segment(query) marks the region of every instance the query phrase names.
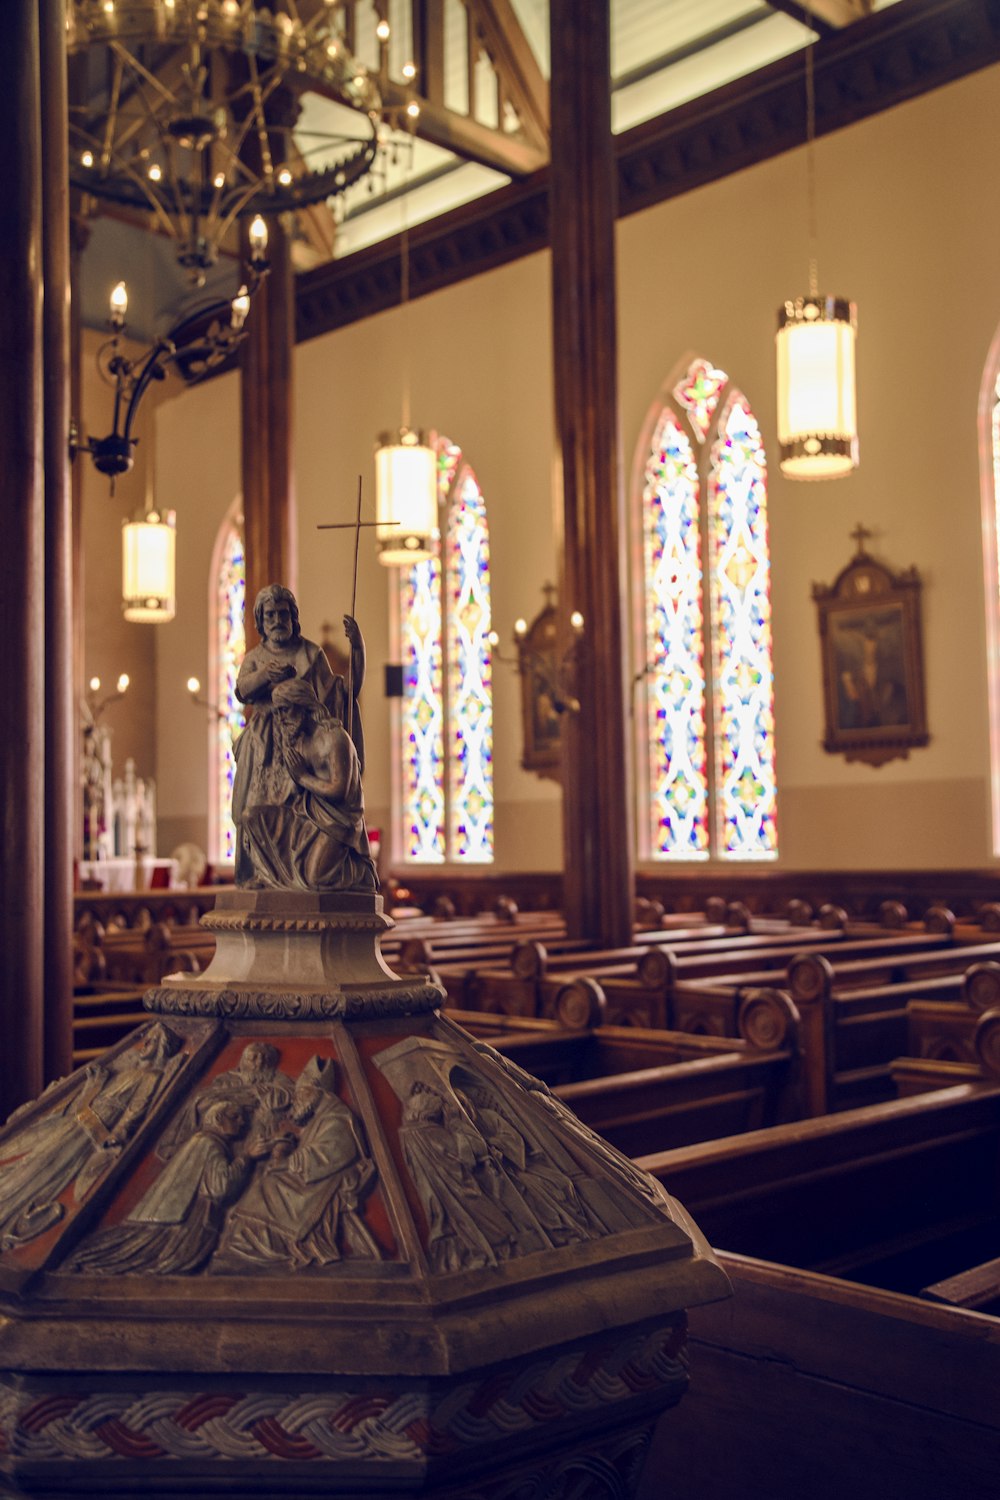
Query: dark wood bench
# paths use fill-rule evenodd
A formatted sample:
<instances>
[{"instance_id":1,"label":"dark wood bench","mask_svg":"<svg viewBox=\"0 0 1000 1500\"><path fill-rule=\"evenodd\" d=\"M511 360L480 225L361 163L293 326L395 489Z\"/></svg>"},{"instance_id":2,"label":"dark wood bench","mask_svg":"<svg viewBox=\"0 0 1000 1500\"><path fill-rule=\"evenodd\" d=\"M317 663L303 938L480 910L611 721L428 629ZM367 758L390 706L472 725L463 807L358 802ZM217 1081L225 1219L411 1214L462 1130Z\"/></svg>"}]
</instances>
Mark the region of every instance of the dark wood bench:
<instances>
[{"instance_id":1,"label":"dark wood bench","mask_svg":"<svg viewBox=\"0 0 1000 1500\"><path fill-rule=\"evenodd\" d=\"M693 1146L649 1154L638 1162L682 1201L712 1245L784 1264L841 1276L911 1294L984 1259L1000 1241L1000 1080L959 1085L926 1094Z\"/></svg>"},{"instance_id":2,"label":"dark wood bench","mask_svg":"<svg viewBox=\"0 0 1000 1500\"><path fill-rule=\"evenodd\" d=\"M657 1428L638 1492L638 1500L785 1500L804 1494L811 1500L982 1500L996 1492L997 1455L1000 1449L1000 1320L735 1254L718 1256L733 1285L733 1298L692 1310L689 1319L690 1391Z\"/></svg>"}]
</instances>

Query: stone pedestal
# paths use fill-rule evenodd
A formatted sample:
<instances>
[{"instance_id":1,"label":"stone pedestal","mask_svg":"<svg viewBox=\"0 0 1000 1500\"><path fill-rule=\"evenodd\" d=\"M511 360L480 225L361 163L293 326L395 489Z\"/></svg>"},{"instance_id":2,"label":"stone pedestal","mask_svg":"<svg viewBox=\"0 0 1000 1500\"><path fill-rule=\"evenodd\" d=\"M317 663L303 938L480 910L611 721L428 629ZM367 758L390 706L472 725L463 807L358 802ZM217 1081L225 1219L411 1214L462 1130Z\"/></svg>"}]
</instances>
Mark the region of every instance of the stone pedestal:
<instances>
[{"instance_id":1,"label":"stone pedestal","mask_svg":"<svg viewBox=\"0 0 1000 1500\"><path fill-rule=\"evenodd\" d=\"M204 976L170 978L145 998L152 1019L93 1066L55 1085L0 1131L0 1483L27 1495L435 1496L442 1500L623 1500L632 1493L654 1422L684 1391L685 1308L726 1295L728 1284L694 1226L659 1186L584 1127L542 1085L442 1015L437 985L393 976L379 953L381 898L350 894L339 898L234 891L205 920L219 935L217 956Z\"/></svg>"}]
</instances>

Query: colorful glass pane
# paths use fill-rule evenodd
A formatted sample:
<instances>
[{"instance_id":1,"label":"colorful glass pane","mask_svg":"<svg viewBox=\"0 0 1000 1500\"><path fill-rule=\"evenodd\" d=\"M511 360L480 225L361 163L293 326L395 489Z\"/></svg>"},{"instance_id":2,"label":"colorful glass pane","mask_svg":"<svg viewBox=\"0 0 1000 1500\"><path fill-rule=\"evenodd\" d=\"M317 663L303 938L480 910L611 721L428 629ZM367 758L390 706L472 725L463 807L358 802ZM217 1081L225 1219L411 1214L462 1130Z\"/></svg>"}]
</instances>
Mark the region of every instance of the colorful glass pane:
<instances>
[{"instance_id":1,"label":"colorful glass pane","mask_svg":"<svg viewBox=\"0 0 1000 1500\"><path fill-rule=\"evenodd\" d=\"M704 359L695 359L680 382L674 388L674 397L687 416L700 442L704 442L723 389L728 381L728 376Z\"/></svg>"},{"instance_id":2,"label":"colorful glass pane","mask_svg":"<svg viewBox=\"0 0 1000 1500\"><path fill-rule=\"evenodd\" d=\"M400 589L401 650L404 675L404 696L402 702L402 802L404 859L415 862L442 862L445 857L443 693L442 689L441 608L441 564L438 556L401 572Z\"/></svg>"},{"instance_id":3,"label":"colorful glass pane","mask_svg":"<svg viewBox=\"0 0 1000 1500\"><path fill-rule=\"evenodd\" d=\"M650 745L649 773L652 810L652 855L659 859L707 858L709 848L708 793L699 496L699 477L691 444L674 412L667 408L660 419L645 470L642 500L646 614L646 657L649 669L648 722Z\"/></svg>"},{"instance_id":4,"label":"colorful glass pane","mask_svg":"<svg viewBox=\"0 0 1000 1500\"><path fill-rule=\"evenodd\" d=\"M245 558L242 537L234 525L228 531L224 539L216 590L215 701L221 711L217 721L216 759L217 771L216 783L218 842L214 857L221 861L234 861L236 849L236 833L231 814L232 791L235 768L233 744L246 723L243 707L236 697L236 684L239 667L246 650L244 616L245 594Z\"/></svg>"},{"instance_id":5,"label":"colorful glass pane","mask_svg":"<svg viewBox=\"0 0 1000 1500\"><path fill-rule=\"evenodd\" d=\"M486 863L493 859L493 804L491 655L488 638L491 626L489 546L485 507L479 487L458 446L443 437L436 440L438 497L447 520L445 538L436 558L403 574L400 599L401 645L404 666L403 735L403 796L404 858L416 862L452 860L462 863Z\"/></svg>"},{"instance_id":6,"label":"colorful glass pane","mask_svg":"<svg viewBox=\"0 0 1000 1500\"><path fill-rule=\"evenodd\" d=\"M487 863L493 859L493 755L490 629L491 623L489 542L484 500L472 472L464 467L451 499L446 530L449 745L449 855L462 863Z\"/></svg>"},{"instance_id":7,"label":"colorful glass pane","mask_svg":"<svg viewBox=\"0 0 1000 1500\"><path fill-rule=\"evenodd\" d=\"M728 859L773 857L777 853L773 686L765 457L758 425L744 397L736 391L730 395L718 424L718 436L712 448L708 490L708 557L712 625L713 709L719 854Z\"/></svg>"}]
</instances>

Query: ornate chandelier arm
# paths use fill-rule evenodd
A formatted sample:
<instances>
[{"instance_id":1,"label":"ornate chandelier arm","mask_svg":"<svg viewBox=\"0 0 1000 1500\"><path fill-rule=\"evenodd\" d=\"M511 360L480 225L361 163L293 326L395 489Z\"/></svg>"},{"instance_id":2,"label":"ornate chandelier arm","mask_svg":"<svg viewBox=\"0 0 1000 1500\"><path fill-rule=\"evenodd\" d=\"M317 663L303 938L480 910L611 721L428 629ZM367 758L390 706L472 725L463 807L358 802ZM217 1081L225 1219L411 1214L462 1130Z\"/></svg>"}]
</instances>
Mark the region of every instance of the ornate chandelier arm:
<instances>
[{"instance_id":1,"label":"ornate chandelier arm","mask_svg":"<svg viewBox=\"0 0 1000 1500\"><path fill-rule=\"evenodd\" d=\"M104 138L101 153L101 171L107 172L113 152L113 142L124 68L122 58L116 55L109 110L105 121Z\"/></svg>"}]
</instances>

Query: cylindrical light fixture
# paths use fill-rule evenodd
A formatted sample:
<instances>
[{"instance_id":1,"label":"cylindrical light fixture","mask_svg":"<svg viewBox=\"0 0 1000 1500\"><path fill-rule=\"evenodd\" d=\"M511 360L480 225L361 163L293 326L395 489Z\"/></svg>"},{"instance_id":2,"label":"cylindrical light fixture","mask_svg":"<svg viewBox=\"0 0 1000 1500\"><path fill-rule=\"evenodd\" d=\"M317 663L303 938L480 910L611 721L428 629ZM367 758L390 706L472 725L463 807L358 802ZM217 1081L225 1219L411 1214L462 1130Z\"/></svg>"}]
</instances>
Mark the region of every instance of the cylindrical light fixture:
<instances>
[{"instance_id":1,"label":"cylindrical light fixture","mask_svg":"<svg viewBox=\"0 0 1000 1500\"><path fill-rule=\"evenodd\" d=\"M857 322L855 305L844 298L809 296L788 301L779 309L777 338L777 417L781 473L792 479L821 479L845 475L858 466L855 366Z\"/></svg>"},{"instance_id":2,"label":"cylindrical light fixture","mask_svg":"<svg viewBox=\"0 0 1000 1500\"><path fill-rule=\"evenodd\" d=\"M175 515L173 511L162 513L150 510L123 524L123 582L122 586L124 618L130 621L160 623L173 619L175 612Z\"/></svg>"},{"instance_id":3,"label":"cylindrical light fixture","mask_svg":"<svg viewBox=\"0 0 1000 1500\"><path fill-rule=\"evenodd\" d=\"M395 438L386 432L380 436L376 454L376 537L380 562L387 566L408 566L433 556L432 542L438 523L436 460L434 450L425 444L423 435L403 427Z\"/></svg>"}]
</instances>

